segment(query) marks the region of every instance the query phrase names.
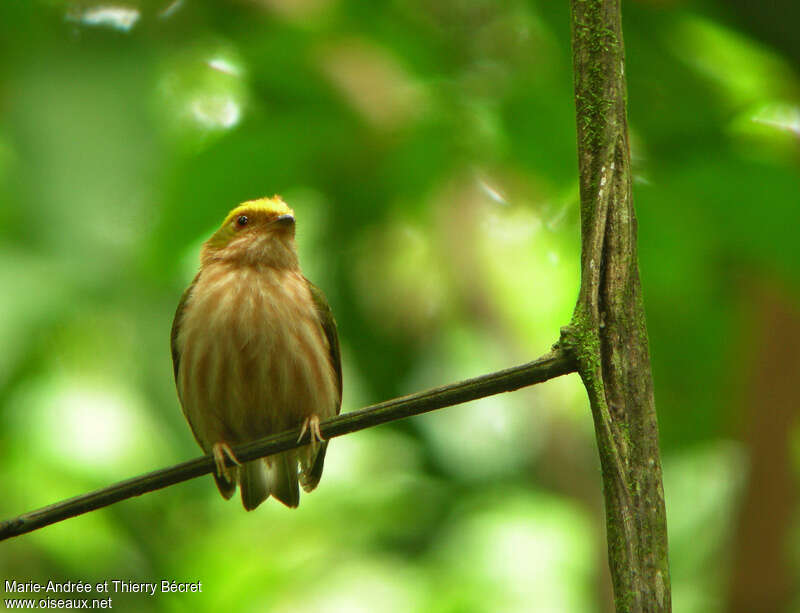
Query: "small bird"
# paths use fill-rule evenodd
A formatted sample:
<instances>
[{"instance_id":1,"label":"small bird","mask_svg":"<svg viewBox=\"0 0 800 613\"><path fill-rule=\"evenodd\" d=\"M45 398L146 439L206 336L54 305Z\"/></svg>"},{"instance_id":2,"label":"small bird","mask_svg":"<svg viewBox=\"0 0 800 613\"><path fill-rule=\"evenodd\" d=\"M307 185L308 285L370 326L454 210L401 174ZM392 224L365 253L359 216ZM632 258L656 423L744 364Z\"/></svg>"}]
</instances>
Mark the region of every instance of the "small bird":
<instances>
[{"instance_id":1,"label":"small bird","mask_svg":"<svg viewBox=\"0 0 800 613\"><path fill-rule=\"evenodd\" d=\"M302 275L296 250L294 213L278 196L243 202L229 213L220 227L202 247L200 270L179 301L172 328L171 345L175 380L183 412L200 447L215 459L215 481L223 497L229 500L239 484L243 506L251 511L271 495L290 508L299 506L299 483L307 493L316 487L321 477L327 444L320 432L319 423L340 413L342 386L340 351L335 321L323 293ZM310 443L302 447L241 464L234 454L231 447L299 426L302 437L310 431ZM226 457L236 466L228 468Z\"/></svg>"}]
</instances>

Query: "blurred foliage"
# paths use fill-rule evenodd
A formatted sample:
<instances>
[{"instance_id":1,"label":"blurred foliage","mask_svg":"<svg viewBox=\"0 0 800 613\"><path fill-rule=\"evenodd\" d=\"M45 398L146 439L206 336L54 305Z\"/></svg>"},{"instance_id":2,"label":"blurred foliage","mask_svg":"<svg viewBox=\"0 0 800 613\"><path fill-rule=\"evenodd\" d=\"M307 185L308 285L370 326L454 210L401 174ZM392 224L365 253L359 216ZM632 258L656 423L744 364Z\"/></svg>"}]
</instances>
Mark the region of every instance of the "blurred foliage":
<instances>
[{"instance_id":1,"label":"blurred foliage","mask_svg":"<svg viewBox=\"0 0 800 613\"><path fill-rule=\"evenodd\" d=\"M297 211L301 260L307 275L325 290L337 316L344 354L345 409L524 362L545 352L569 319L578 286L579 233L568 2L468 0L254 0L235 2L147 0L112 3L35 0L0 3L0 371L0 517L4 518L199 454L175 396L167 341L175 304L196 269L199 246L236 202L279 192ZM121 610L346 611L604 611L609 607L600 480L590 417L578 379L570 377L339 439L331 445L324 480L295 512L270 502L251 514L219 497L210 479L201 479L110 507L0 545L0 579L201 581L203 594L110 595ZM738 2L644 0L623 6L641 264L663 445L676 612L723 611L730 543L748 460L736 427L748 378L741 359L749 338L742 277L768 277L798 292L800 165L800 87L795 50L781 33L798 9L789 5L752 21Z\"/></svg>"}]
</instances>

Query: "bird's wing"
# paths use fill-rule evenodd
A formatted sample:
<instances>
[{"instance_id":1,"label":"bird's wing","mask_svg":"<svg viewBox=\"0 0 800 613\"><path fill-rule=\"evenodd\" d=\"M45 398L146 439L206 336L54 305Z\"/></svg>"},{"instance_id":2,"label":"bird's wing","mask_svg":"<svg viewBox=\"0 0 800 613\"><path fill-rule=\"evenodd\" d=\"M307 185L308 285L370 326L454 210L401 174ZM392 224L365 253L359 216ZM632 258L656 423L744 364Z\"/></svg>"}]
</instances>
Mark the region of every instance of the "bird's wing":
<instances>
[{"instance_id":1,"label":"bird's wing","mask_svg":"<svg viewBox=\"0 0 800 613\"><path fill-rule=\"evenodd\" d=\"M342 388L342 377L340 349L336 323L329 305L323 292L316 286L306 279L314 303L318 313L319 321L321 325L329 344L329 350L331 362L337 378L337 383L339 395L339 401L336 413L338 414L341 408Z\"/></svg>"},{"instance_id":2,"label":"bird's wing","mask_svg":"<svg viewBox=\"0 0 800 613\"><path fill-rule=\"evenodd\" d=\"M173 363L174 375L177 384L179 370L180 358L180 352L177 344L184 311L189 296L197 281L199 274L195 276L192 282L183 293L176 310L171 330L171 351Z\"/></svg>"},{"instance_id":3,"label":"bird's wing","mask_svg":"<svg viewBox=\"0 0 800 613\"><path fill-rule=\"evenodd\" d=\"M317 310L319 321L329 344L329 353L332 365L336 376L339 395L336 410L336 415L341 411L342 385L341 356L336 323L329 305L322 291L306 279L314 303ZM305 491L309 492L317 486L322 474L328 441L322 442L310 469L303 468L300 477L300 481Z\"/></svg>"}]
</instances>

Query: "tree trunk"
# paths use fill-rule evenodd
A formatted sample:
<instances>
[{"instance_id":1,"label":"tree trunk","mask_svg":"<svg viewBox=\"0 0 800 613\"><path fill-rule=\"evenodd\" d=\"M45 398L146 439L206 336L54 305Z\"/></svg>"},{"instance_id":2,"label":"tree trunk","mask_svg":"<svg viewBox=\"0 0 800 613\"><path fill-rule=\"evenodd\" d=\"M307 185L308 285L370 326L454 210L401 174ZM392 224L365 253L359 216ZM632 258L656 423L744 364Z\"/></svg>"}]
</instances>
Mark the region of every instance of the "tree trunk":
<instances>
[{"instance_id":1,"label":"tree trunk","mask_svg":"<svg viewBox=\"0 0 800 613\"><path fill-rule=\"evenodd\" d=\"M590 400L598 444L604 487L609 562L618 612L659 612L671 610L666 523L656 416L646 326L638 269L636 219L632 203L630 159L626 112L626 90L619 0L572 0L572 31L581 203L582 263L580 294L570 326L563 331L562 345L573 353Z\"/></svg>"},{"instance_id":2,"label":"tree trunk","mask_svg":"<svg viewBox=\"0 0 800 613\"><path fill-rule=\"evenodd\" d=\"M796 511L795 459L793 455L794 430L798 415L796 377L800 369L800 319L796 305L790 293L775 280L764 279L763 271L756 271L752 278L745 277L743 292L746 301L747 325L750 330L747 346L743 351L742 372L734 375L744 380L742 437L747 447L750 465L734 534L730 557L732 565L727 608L728 613L746 613L754 611L789 611L793 595L793 571L788 544L793 541Z\"/></svg>"}]
</instances>

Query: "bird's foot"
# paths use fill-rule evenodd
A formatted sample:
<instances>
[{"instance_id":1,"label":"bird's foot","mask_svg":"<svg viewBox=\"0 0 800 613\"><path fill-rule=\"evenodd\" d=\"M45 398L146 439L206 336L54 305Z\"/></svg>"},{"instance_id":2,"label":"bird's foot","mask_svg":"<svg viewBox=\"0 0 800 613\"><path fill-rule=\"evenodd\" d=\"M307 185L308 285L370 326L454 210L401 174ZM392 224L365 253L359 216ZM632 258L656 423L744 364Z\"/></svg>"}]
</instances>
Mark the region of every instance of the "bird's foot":
<instances>
[{"instance_id":1,"label":"bird's foot","mask_svg":"<svg viewBox=\"0 0 800 613\"><path fill-rule=\"evenodd\" d=\"M314 445L325 441L326 439L322 437L320 429L320 422L319 417L315 414L305 419L301 428L300 434L297 440L299 443L303 438L308 430L310 432L310 442Z\"/></svg>"},{"instance_id":2,"label":"bird's foot","mask_svg":"<svg viewBox=\"0 0 800 613\"><path fill-rule=\"evenodd\" d=\"M241 462L237 459L230 446L224 442L218 442L212 446L212 453L216 468L216 472L219 476L223 477L229 482L235 482L227 465L225 459L226 457L236 465L241 467Z\"/></svg>"}]
</instances>

